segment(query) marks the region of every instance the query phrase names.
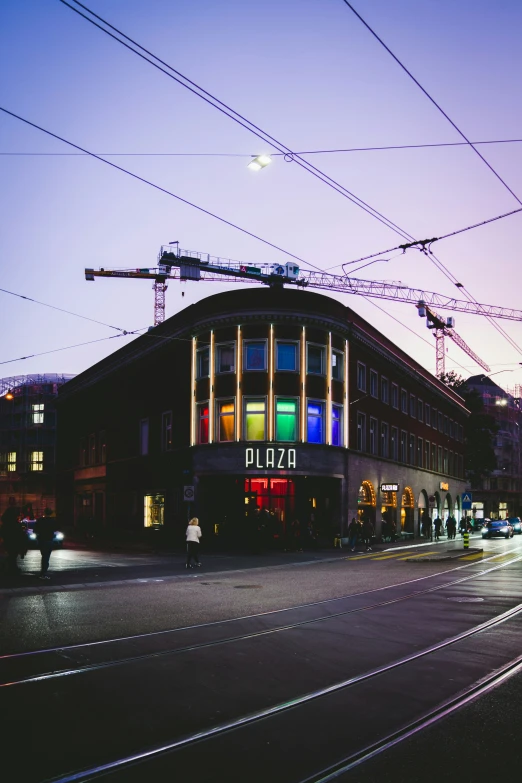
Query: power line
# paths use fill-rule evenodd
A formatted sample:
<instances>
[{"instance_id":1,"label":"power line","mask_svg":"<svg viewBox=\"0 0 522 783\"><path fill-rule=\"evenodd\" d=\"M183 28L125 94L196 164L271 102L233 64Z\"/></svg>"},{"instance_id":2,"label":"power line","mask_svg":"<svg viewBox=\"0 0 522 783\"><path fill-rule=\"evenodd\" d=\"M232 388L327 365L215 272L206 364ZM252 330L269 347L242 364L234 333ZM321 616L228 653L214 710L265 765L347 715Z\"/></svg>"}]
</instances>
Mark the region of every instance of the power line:
<instances>
[{"instance_id":1,"label":"power line","mask_svg":"<svg viewBox=\"0 0 522 783\"><path fill-rule=\"evenodd\" d=\"M54 353L100 342L110 340L121 337L134 335L136 332L122 332L122 333L110 336L105 338L101 338L73 345L25 356L19 357L15 359L0 361L0 365L11 363Z\"/></svg>"},{"instance_id":2,"label":"power line","mask_svg":"<svg viewBox=\"0 0 522 783\"><path fill-rule=\"evenodd\" d=\"M402 69L419 88L429 100L445 118L476 154L521 206L522 206L522 201L493 167L460 129L456 124L421 84L401 61L355 9L348 0L342 0L345 4L384 48Z\"/></svg>"},{"instance_id":3,"label":"power line","mask_svg":"<svg viewBox=\"0 0 522 783\"><path fill-rule=\"evenodd\" d=\"M105 20L77 0L71 0L86 11L120 36L130 42L132 46L125 42L80 11L65 0L58 0L63 4L119 43L204 101L265 142L275 146L280 153L288 160L294 161L302 168L346 198L360 208L404 238L411 239L414 238L381 213L331 177L301 157L284 144L210 93ZM142 51L137 51L134 46ZM158 62L152 61L150 57Z\"/></svg>"},{"instance_id":4,"label":"power line","mask_svg":"<svg viewBox=\"0 0 522 783\"><path fill-rule=\"evenodd\" d=\"M0 110L30 126L35 128L48 135L83 152L84 153L126 174L143 183L180 201L253 238L303 263L308 263L299 257L280 247L243 228L238 225L219 216L209 210L205 209L142 177L77 145L58 135L0 106Z\"/></svg>"}]
</instances>

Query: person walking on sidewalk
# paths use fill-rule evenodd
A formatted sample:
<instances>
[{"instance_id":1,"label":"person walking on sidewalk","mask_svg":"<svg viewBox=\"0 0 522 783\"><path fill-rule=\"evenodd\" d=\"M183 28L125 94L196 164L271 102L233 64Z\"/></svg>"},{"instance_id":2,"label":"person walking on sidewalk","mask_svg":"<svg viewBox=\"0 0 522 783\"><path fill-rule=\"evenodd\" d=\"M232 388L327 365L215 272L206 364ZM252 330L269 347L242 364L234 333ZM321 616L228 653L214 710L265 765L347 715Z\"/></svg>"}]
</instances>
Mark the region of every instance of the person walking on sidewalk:
<instances>
[{"instance_id":1,"label":"person walking on sidewalk","mask_svg":"<svg viewBox=\"0 0 522 783\"><path fill-rule=\"evenodd\" d=\"M187 550L186 569L193 568L192 563L193 558L197 567L201 566L198 553L199 549L199 542L202 534L198 518L194 517L189 522L186 531Z\"/></svg>"},{"instance_id":2,"label":"person walking on sidewalk","mask_svg":"<svg viewBox=\"0 0 522 783\"><path fill-rule=\"evenodd\" d=\"M366 551L372 551L371 545L374 534L375 533L373 524L368 518L364 518L362 525L362 538L363 542L366 546Z\"/></svg>"},{"instance_id":3,"label":"person walking on sidewalk","mask_svg":"<svg viewBox=\"0 0 522 783\"><path fill-rule=\"evenodd\" d=\"M49 566L49 561L53 547L53 543L55 526L55 521L52 517L52 509L46 508L44 512L44 516L37 519L34 528L36 534L41 555L41 568L40 579L45 580L50 578L47 574Z\"/></svg>"},{"instance_id":4,"label":"person walking on sidewalk","mask_svg":"<svg viewBox=\"0 0 522 783\"><path fill-rule=\"evenodd\" d=\"M351 551L355 551L355 547L360 534L361 527L359 522L354 516L348 526L348 546Z\"/></svg>"},{"instance_id":5,"label":"person walking on sidewalk","mask_svg":"<svg viewBox=\"0 0 522 783\"><path fill-rule=\"evenodd\" d=\"M438 515L433 523L434 530L435 534L435 541L439 541L442 529L442 524L443 524L441 519Z\"/></svg>"}]
</instances>

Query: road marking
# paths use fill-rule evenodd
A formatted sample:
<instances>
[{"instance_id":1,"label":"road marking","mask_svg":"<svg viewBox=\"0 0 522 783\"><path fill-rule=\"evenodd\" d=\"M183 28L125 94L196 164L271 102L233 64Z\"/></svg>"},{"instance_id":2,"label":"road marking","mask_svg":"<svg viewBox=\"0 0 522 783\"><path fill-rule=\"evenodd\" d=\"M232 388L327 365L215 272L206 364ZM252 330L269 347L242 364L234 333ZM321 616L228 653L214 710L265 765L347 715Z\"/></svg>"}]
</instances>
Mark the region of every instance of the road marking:
<instances>
[{"instance_id":1,"label":"road marking","mask_svg":"<svg viewBox=\"0 0 522 783\"><path fill-rule=\"evenodd\" d=\"M478 559L483 557L485 553L481 552L479 553L475 553L470 555L466 555L458 558L460 560L465 560L465 561Z\"/></svg>"},{"instance_id":2,"label":"road marking","mask_svg":"<svg viewBox=\"0 0 522 783\"><path fill-rule=\"evenodd\" d=\"M411 558L412 557L419 558L417 557L422 557L434 554L441 554L440 552L436 551L430 551L432 552L419 553L411 554L406 557L399 558L402 560L407 560Z\"/></svg>"},{"instance_id":3,"label":"road marking","mask_svg":"<svg viewBox=\"0 0 522 783\"><path fill-rule=\"evenodd\" d=\"M491 557L491 561L496 562L501 562L512 559L517 556L515 553L507 553L505 554L501 554Z\"/></svg>"},{"instance_id":4,"label":"road marking","mask_svg":"<svg viewBox=\"0 0 522 783\"><path fill-rule=\"evenodd\" d=\"M391 555L377 556L373 558L376 560L384 560L392 558L407 559L404 555L404 551L400 553ZM431 551L418 554L420 553L415 553L414 557L421 556L425 556L438 553L435 551ZM406 557L411 557L411 554Z\"/></svg>"}]
</instances>

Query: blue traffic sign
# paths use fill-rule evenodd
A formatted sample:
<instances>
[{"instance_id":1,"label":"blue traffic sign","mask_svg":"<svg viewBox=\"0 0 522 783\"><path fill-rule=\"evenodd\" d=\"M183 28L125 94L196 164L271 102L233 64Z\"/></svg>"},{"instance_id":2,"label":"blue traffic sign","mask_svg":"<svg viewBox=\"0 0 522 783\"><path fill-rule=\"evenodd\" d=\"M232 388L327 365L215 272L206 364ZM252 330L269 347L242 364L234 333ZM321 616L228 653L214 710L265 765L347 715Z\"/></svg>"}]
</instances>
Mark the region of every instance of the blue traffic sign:
<instances>
[{"instance_id":1,"label":"blue traffic sign","mask_svg":"<svg viewBox=\"0 0 522 783\"><path fill-rule=\"evenodd\" d=\"M472 507L472 494L471 492L467 492L462 495L462 509L465 510L470 510Z\"/></svg>"}]
</instances>

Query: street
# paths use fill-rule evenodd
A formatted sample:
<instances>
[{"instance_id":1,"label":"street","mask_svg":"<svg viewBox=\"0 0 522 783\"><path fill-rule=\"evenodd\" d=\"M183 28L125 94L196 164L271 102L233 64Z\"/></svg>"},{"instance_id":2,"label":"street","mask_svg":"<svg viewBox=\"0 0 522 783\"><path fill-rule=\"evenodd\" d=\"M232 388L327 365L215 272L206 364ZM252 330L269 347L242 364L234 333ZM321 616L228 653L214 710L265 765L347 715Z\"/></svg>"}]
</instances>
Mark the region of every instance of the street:
<instances>
[{"instance_id":1,"label":"street","mask_svg":"<svg viewBox=\"0 0 522 783\"><path fill-rule=\"evenodd\" d=\"M15 780L25 783L102 779L120 783L156 779L307 782L335 779L350 781L487 780L500 763L509 768L519 756L517 729L522 608L522 536L483 542L475 535L464 553L462 540L378 546L371 552L334 549L303 553L207 554L200 570L185 571L183 554L104 552L68 548L52 553L50 582L37 581L39 552L29 552L17 581L0 584L1 628L1 699L4 767L16 770ZM500 750L493 751L487 740L490 710Z\"/></svg>"}]
</instances>

